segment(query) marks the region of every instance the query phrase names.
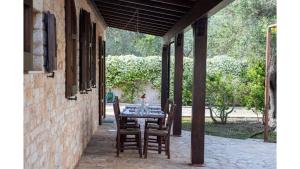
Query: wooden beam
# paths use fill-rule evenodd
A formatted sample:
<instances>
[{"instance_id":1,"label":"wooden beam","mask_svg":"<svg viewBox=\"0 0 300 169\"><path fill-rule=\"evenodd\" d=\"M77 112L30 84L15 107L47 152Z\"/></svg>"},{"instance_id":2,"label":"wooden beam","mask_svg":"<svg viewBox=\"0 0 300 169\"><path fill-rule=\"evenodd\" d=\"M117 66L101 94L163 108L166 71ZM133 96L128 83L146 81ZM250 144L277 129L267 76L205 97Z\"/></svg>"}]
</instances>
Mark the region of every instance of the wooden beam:
<instances>
[{"instance_id":1,"label":"wooden beam","mask_svg":"<svg viewBox=\"0 0 300 169\"><path fill-rule=\"evenodd\" d=\"M164 33L153 31L155 30L139 30L139 33L141 33L153 35L158 36L162 36ZM118 25L110 24L109 27L120 29L129 31L136 32L136 29L134 28L129 27L125 28L123 28Z\"/></svg>"},{"instance_id":2,"label":"wooden beam","mask_svg":"<svg viewBox=\"0 0 300 169\"><path fill-rule=\"evenodd\" d=\"M206 71L207 49L207 18L202 18L197 21L192 25L193 29L194 45L194 59L193 78L192 111L192 116L191 139L191 161L192 165L204 165L204 136L205 132L204 128L205 120L205 99L206 93L205 95L206 85Z\"/></svg>"},{"instance_id":3,"label":"wooden beam","mask_svg":"<svg viewBox=\"0 0 300 169\"><path fill-rule=\"evenodd\" d=\"M144 16L149 16L155 18L157 18L162 20L166 20L174 22L178 21L180 18L180 16L174 16L166 15L159 13L152 12L141 10L139 10L139 15ZM136 9L125 7L120 8L119 6L115 5L103 5L99 6L98 4L98 9L99 7L100 11L106 10L107 11L113 11L117 13L122 13L126 12L135 13L136 11Z\"/></svg>"},{"instance_id":4,"label":"wooden beam","mask_svg":"<svg viewBox=\"0 0 300 169\"><path fill-rule=\"evenodd\" d=\"M136 16L135 12L130 12L126 11L120 12L112 10L102 9L101 11L103 15L106 15L112 17L117 16L128 17L132 18L133 17L137 18L137 14ZM170 25L174 25L176 22L174 21L166 20L159 18L157 18L153 16L144 15L140 13L138 15L138 19L141 20L150 21L158 23L166 24Z\"/></svg>"},{"instance_id":5,"label":"wooden beam","mask_svg":"<svg viewBox=\"0 0 300 169\"><path fill-rule=\"evenodd\" d=\"M136 22L135 20L131 20L131 22L129 18L113 17L108 17L110 18L106 18L107 23L109 21L117 21L125 25L131 25L136 26ZM140 20L138 25L142 27L142 26L149 27L157 28L161 30L166 30L166 31L170 28L167 26L154 23L151 24L150 22L144 22L146 21L140 22Z\"/></svg>"},{"instance_id":6,"label":"wooden beam","mask_svg":"<svg viewBox=\"0 0 300 169\"><path fill-rule=\"evenodd\" d=\"M185 28L192 24L198 19L202 17L206 17L210 15L211 14L215 13L219 10L223 8L231 2L234 0L200 0L196 2L192 9L183 16L169 31L165 34L163 38L165 42L167 42L179 32L183 31Z\"/></svg>"},{"instance_id":7,"label":"wooden beam","mask_svg":"<svg viewBox=\"0 0 300 169\"><path fill-rule=\"evenodd\" d=\"M142 0L118 0L124 2L131 4L142 5L142 6L155 8L161 10L173 11L175 12L184 13L188 11L190 7L178 6L179 5L175 6L174 5L169 3L169 4L159 2L151 1L153 2Z\"/></svg>"},{"instance_id":8,"label":"wooden beam","mask_svg":"<svg viewBox=\"0 0 300 169\"><path fill-rule=\"evenodd\" d=\"M100 0L95 0L95 3L99 6L103 5L104 6L108 6L112 5L117 6L120 8L127 7L127 8L131 8L137 10L147 11L159 14L162 14L172 16L180 17L185 13L183 12L178 12L167 10L155 8L141 5L137 4L132 4L125 2L120 1Z\"/></svg>"},{"instance_id":9,"label":"wooden beam","mask_svg":"<svg viewBox=\"0 0 300 169\"><path fill-rule=\"evenodd\" d=\"M184 35L182 31L181 33L177 34L175 42L175 65L174 84L174 103L176 104L176 108L174 116L173 133L173 135L177 136L181 136L182 120L182 92L183 72L183 52L184 46L183 48L184 39Z\"/></svg>"},{"instance_id":10,"label":"wooden beam","mask_svg":"<svg viewBox=\"0 0 300 169\"><path fill-rule=\"evenodd\" d=\"M165 33L167 31L166 29L162 29L152 26L140 25L138 29L137 29L136 25L127 25L117 20L109 20L111 19L107 20L108 25L111 26L111 25L118 26L122 29L122 28L126 29L124 28L131 28L135 30L135 32L142 30L151 30L156 31L161 33Z\"/></svg>"},{"instance_id":11,"label":"wooden beam","mask_svg":"<svg viewBox=\"0 0 300 169\"><path fill-rule=\"evenodd\" d=\"M109 18L115 18L124 19L130 21L128 20L132 21L129 23L133 24L137 24L144 23L156 25L163 27L162 26L169 28L171 28L173 24L171 23L166 23L159 21L155 21L150 19L144 18L138 18L138 22L137 19L137 17L122 15L116 15L109 13L103 12L102 14L106 19Z\"/></svg>"},{"instance_id":12,"label":"wooden beam","mask_svg":"<svg viewBox=\"0 0 300 169\"><path fill-rule=\"evenodd\" d=\"M168 59L169 45L163 45L162 54L162 68L161 85L161 109L163 110L167 100L168 100L169 97L168 96L169 85L168 74L169 69L168 68L168 64L169 60Z\"/></svg>"},{"instance_id":13,"label":"wooden beam","mask_svg":"<svg viewBox=\"0 0 300 169\"><path fill-rule=\"evenodd\" d=\"M193 6L194 2L195 1L183 0L149 0L151 1L163 3L165 4L177 6L191 8Z\"/></svg>"}]
</instances>

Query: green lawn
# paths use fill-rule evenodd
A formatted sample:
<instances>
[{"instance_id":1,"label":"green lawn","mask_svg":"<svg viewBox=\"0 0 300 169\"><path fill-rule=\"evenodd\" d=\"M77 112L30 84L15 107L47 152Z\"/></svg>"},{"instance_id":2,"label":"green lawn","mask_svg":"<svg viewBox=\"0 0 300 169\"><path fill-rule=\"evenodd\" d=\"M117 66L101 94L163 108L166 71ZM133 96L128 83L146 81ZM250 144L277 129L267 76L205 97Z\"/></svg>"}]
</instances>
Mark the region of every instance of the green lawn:
<instances>
[{"instance_id":1,"label":"green lawn","mask_svg":"<svg viewBox=\"0 0 300 169\"><path fill-rule=\"evenodd\" d=\"M251 135L255 133L263 130L263 125L256 120L255 118L250 119L238 118L229 118L227 124L214 124L210 118L206 118L205 121L205 134L209 135L225 137L229 138L246 139L250 137ZM182 126L183 130L187 130L190 131L191 127L191 118L189 117L183 117L182 122ZM276 142L276 133L271 132L269 137L271 142ZM263 134L259 135L254 138L262 139L263 138Z\"/></svg>"}]
</instances>

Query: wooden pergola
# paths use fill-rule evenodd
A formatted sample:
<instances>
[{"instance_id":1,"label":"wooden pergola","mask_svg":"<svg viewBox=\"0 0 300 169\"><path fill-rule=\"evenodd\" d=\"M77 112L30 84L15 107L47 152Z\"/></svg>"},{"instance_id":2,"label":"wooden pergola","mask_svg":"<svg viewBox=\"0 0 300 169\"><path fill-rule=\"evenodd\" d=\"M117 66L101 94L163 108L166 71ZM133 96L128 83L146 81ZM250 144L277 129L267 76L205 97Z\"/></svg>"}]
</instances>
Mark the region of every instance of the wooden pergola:
<instances>
[{"instance_id":1,"label":"wooden pergola","mask_svg":"<svg viewBox=\"0 0 300 169\"><path fill-rule=\"evenodd\" d=\"M163 37L162 64L161 97L161 105L165 105L166 100L169 99L170 65L170 44L175 42L175 65L174 88L174 102L177 106L174 119L173 132L174 136L181 136L182 98L183 62L184 31L193 28L194 48L193 93L192 104L192 117L191 140L191 164L201 166L204 164L204 137L205 107L205 86L206 76L207 44L207 26L208 18L227 5L234 0L92 0L92 2L97 8L107 26L115 28L149 34Z\"/></svg>"}]
</instances>

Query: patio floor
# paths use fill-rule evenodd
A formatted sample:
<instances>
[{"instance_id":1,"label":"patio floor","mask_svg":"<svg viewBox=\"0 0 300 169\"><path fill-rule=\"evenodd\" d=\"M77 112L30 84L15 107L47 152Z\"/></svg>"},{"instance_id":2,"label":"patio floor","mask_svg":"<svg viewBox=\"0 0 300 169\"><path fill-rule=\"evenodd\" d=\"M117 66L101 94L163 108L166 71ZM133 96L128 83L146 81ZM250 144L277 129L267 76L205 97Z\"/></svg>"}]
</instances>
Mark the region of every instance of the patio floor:
<instances>
[{"instance_id":1,"label":"patio floor","mask_svg":"<svg viewBox=\"0 0 300 169\"><path fill-rule=\"evenodd\" d=\"M117 169L138 169L142 168L151 169L172 169L195 168L188 165L190 162L190 132L186 131L182 131L182 137L171 137L171 159L167 159L164 153L160 154L149 151L147 159L139 158L138 152L133 150L128 150L121 153L119 158L116 157L115 140L116 131L114 123L105 123L101 126L100 126L90 141L83 155L76 168L79 169L110 169L108 168ZM255 140L249 139L245 140L225 138L205 135L205 165L205 169L276 169L276 143L264 143L260 140ZM112 121L112 116L107 117Z\"/></svg>"}]
</instances>

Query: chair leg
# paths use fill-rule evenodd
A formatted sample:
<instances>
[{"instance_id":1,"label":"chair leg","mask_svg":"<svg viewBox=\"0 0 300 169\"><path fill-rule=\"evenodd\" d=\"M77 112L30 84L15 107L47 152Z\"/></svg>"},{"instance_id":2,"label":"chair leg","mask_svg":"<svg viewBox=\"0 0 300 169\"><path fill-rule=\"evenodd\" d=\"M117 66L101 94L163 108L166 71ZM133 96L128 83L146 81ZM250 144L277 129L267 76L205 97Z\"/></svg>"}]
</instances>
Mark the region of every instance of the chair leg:
<instances>
[{"instance_id":1,"label":"chair leg","mask_svg":"<svg viewBox=\"0 0 300 169\"><path fill-rule=\"evenodd\" d=\"M145 155L146 141L146 130L145 128L144 134L144 138L143 151L143 155Z\"/></svg>"},{"instance_id":2,"label":"chair leg","mask_svg":"<svg viewBox=\"0 0 300 169\"><path fill-rule=\"evenodd\" d=\"M158 153L161 154L162 140L160 136L157 136L158 146Z\"/></svg>"},{"instance_id":3,"label":"chair leg","mask_svg":"<svg viewBox=\"0 0 300 169\"><path fill-rule=\"evenodd\" d=\"M121 135L117 134L117 157L119 157L120 145L120 136Z\"/></svg>"},{"instance_id":4,"label":"chair leg","mask_svg":"<svg viewBox=\"0 0 300 169\"><path fill-rule=\"evenodd\" d=\"M121 148L120 152L124 152L124 142L126 138L126 134L125 136L123 135L121 135L120 138L120 144L121 142L120 146L122 149Z\"/></svg>"},{"instance_id":5,"label":"chair leg","mask_svg":"<svg viewBox=\"0 0 300 169\"><path fill-rule=\"evenodd\" d=\"M168 144L166 138L167 137L163 137L163 139L165 146L165 155L168 155Z\"/></svg>"},{"instance_id":6,"label":"chair leg","mask_svg":"<svg viewBox=\"0 0 300 169\"><path fill-rule=\"evenodd\" d=\"M168 136L166 139L167 147L166 145L167 149L167 154L169 160L170 158L170 139Z\"/></svg>"},{"instance_id":7,"label":"chair leg","mask_svg":"<svg viewBox=\"0 0 300 169\"><path fill-rule=\"evenodd\" d=\"M141 131L138 136L139 137L138 140L138 145L140 158L142 158L142 147L141 140L142 142L141 137Z\"/></svg>"},{"instance_id":8,"label":"chair leg","mask_svg":"<svg viewBox=\"0 0 300 169\"><path fill-rule=\"evenodd\" d=\"M147 158L147 154L148 144L148 135L146 132L145 137L145 141L144 145L145 143L144 153L144 157Z\"/></svg>"}]
</instances>

